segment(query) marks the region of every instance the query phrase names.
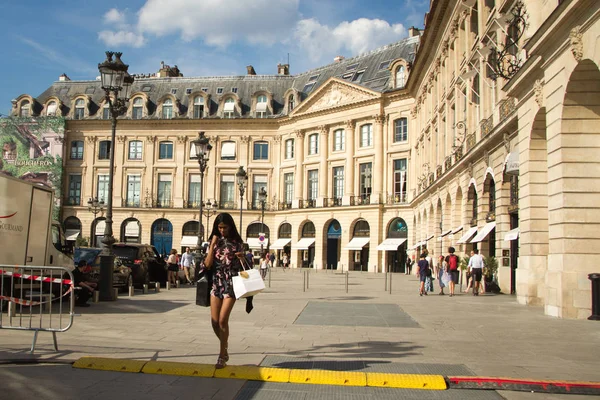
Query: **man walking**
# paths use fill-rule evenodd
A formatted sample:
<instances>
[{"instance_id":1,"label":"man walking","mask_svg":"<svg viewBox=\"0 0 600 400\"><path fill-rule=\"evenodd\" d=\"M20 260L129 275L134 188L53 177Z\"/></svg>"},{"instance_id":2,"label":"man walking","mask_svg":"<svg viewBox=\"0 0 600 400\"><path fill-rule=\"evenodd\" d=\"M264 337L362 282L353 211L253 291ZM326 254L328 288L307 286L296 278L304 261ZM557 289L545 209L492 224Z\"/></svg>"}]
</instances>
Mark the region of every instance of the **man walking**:
<instances>
[{"instance_id":1,"label":"man walking","mask_svg":"<svg viewBox=\"0 0 600 400\"><path fill-rule=\"evenodd\" d=\"M186 247L186 252L182 255L181 260L181 264L183 268L185 276L186 279L188 284L192 285L193 283L190 277L190 268L195 265L194 264L194 256L191 252L191 251L190 247Z\"/></svg>"},{"instance_id":2,"label":"man walking","mask_svg":"<svg viewBox=\"0 0 600 400\"><path fill-rule=\"evenodd\" d=\"M471 255L468 266L471 272L473 279L473 295L478 297L480 285L481 287L482 272L484 264L483 261L483 257L479 253L479 249L474 249L476 250L471 251Z\"/></svg>"}]
</instances>

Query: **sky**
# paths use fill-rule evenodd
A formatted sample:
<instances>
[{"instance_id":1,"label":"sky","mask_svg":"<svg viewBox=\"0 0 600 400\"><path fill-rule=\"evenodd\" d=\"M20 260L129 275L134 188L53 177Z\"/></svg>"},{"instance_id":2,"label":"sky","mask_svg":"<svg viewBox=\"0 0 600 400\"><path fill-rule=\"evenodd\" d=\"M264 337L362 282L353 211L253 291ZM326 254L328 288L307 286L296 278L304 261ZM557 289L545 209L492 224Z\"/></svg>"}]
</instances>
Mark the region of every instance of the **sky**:
<instances>
[{"instance_id":1,"label":"sky","mask_svg":"<svg viewBox=\"0 0 600 400\"><path fill-rule=\"evenodd\" d=\"M352 57L407 37L409 27L423 28L424 15L428 10L429 0L168 0L122 0L118 1L62 0L45 1L35 0L0 0L0 32L4 45L4 58L0 65L0 114L9 114L12 100L22 94L39 95L64 73L74 80L94 80L98 74L97 64L105 60L105 50L121 51L131 74L157 72L162 61L171 66L177 65L184 76L219 76L246 75L246 65L252 65L258 74L277 74L277 63L290 63L290 74L296 74L331 63L336 55Z\"/></svg>"}]
</instances>

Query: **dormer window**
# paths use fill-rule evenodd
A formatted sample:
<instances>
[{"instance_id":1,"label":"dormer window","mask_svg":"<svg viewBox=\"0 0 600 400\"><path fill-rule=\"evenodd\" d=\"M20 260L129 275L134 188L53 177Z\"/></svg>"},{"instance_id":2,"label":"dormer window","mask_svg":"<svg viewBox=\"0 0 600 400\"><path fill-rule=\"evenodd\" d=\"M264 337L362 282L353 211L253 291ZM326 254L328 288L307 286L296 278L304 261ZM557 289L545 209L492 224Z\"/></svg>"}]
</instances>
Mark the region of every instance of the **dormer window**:
<instances>
[{"instance_id":1,"label":"dormer window","mask_svg":"<svg viewBox=\"0 0 600 400\"><path fill-rule=\"evenodd\" d=\"M196 96L194 99L193 104L193 118L200 119L198 118L203 118L204 114L204 97L200 96Z\"/></svg>"},{"instance_id":2,"label":"dormer window","mask_svg":"<svg viewBox=\"0 0 600 400\"><path fill-rule=\"evenodd\" d=\"M395 76L395 84L396 88L403 88L405 85L405 67L402 65L397 68Z\"/></svg>"},{"instance_id":3,"label":"dormer window","mask_svg":"<svg viewBox=\"0 0 600 400\"><path fill-rule=\"evenodd\" d=\"M294 96L293 94L288 97L288 112L292 112L295 106L295 101Z\"/></svg>"},{"instance_id":4,"label":"dormer window","mask_svg":"<svg viewBox=\"0 0 600 400\"><path fill-rule=\"evenodd\" d=\"M173 118L173 101L170 99L165 99L163 103L162 110L162 118L165 119L169 119Z\"/></svg>"},{"instance_id":5,"label":"dormer window","mask_svg":"<svg viewBox=\"0 0 600 400\"><path fill-rule=\"evenodd\" d=\"M224 104L223 113L224 118L233 118L234 114L235 104L235 102L233 98L230 98L226 99Z\"/></svg>"},{"instance_id":6,"label":"dormer window","mask_svg":"<svg viewBox=\"0 0 600 400\"><path fill-rule=\"evenodd\" d=\"M110 119L110 113L109 104L107 103L103 106L102 115L102 119L106 119L104 120Z\"/></svg>"},{"instance_id":7,"label":"dormer window","mask_svg":"<svg viewBox=\"0 0 600 400\"><path fill-rule=\"evenodd\" d=\"M133 100L132 113L132 119L141 119L143 114L143 102L142 98L138 97Z\"/></svg>"},{"instance_id":8,"label":"dormer window","mask_svg":"<svg viewBox=\"0 0 600 400\"><path fill-rule=\"evenodd\" d=\"M46 115L49 116L54 116L56 115L57 105L56 101L52 101L48 103L46 111Z\"/></svg>"},{"instance_id":9,"label":"dormer window","mask_svg":"<svg viewBox=\"0 0 600 400\"><path fill-rule=\"evenodd\" d=\"M31 106L30 102L27 100L25 100L21 102L21 103L19 115L22 117L26 117L30 116Z\"/></svg>"},{"instance_id":10,"label":"dormer window","mask_svg":"<svg viewBox=\"0 0 600 400\"><path fill-rule=\"evenodd\" d=\"M85 110L85 101L82 99L77 99L75 103L75 108L74 119L79 120L84 118Z\"/></svg>"},{"instance_id":11,"label":"dormer window","mask_svg":"<svg viewBox=\"0 0 600 400\"><path fill-rule=\"evenodd\" d=\"M267 96L263 95L259 95L257 98L256 111L256 117L259 118L266 118L267 112Z\"/></svg>"}]
</instances>

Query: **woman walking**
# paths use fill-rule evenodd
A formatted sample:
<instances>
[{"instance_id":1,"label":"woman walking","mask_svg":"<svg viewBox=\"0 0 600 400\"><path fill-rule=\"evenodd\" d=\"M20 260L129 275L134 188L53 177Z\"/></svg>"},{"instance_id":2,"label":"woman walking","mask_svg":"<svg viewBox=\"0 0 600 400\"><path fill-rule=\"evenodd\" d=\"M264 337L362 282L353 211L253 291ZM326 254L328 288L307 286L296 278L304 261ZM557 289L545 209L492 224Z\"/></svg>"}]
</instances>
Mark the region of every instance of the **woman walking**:
<instances>
[{"instance_id":1,"label":"woman walking","mask_svg":"<svg viewBox=\"0 0 600 400\"><path fill-rule=\"evenodd\" d=\"M229 327L228 323L231 312L236 300L233 288L232 277L236 275L241 268L241 261L245 256L243 249L243 243L231 215L227 213L221 213L215 219L209 241L209 248L203 267L213 270L213 284L211 292L211 322L213 330L220 342L220 352L214 368L224 368L229 358L228 349Z\"/></svg>"},{"instance_id":2,"label":"woman walking","mask_svg":"<svg viewBox=\"0 0 600 400\"><path fill-rule=\"evenodd\" d=\"M168 282L170 282L173 286L174 288L177 284L177 274L179 269L177 255L177 251L176 249L172 249L169 255L167 260L168 270Z\"/></svg>"},{"instance_id":3,"label":"woman walking","mask_svg":"<svg viewBox=\"0 0 600 400\"><path fill-rule=\"evenodd\" d=\"M427 295L427 291L425 291L425 283L429 269L429 264L426 258L426 254L422 253L418 262L418 267L417 269L420 283L420 287L419 292L420 296Z\"/></svg>"},{"instance_id":4,"label":"woman walking","mask_svg":"<svg viewBox=\"0 0 600 400\"><path fill-rule=\"evenodd\" d=\"M440 255L438 261L436 274L439 284L440 290L439 295L444 295L444 289L445 285L442 278L443 278L444 272L446 272L447 267L447 263L446 263L443 255Z\"/></svg>"}]
</instances>

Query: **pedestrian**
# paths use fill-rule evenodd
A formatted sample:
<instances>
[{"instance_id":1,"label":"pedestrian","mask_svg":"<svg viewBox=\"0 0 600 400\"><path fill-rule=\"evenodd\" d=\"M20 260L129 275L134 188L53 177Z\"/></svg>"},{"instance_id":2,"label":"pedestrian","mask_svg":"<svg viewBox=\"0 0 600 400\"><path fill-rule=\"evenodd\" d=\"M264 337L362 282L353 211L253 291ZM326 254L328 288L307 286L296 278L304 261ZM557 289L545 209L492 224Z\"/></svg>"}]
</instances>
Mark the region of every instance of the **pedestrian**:
<instances>
[{"instance_id":1,"label":"pedestrian","mask_svg":"<svg viewBox=\"0 0 600 400\"><path fill-rule=\"evenodd\" d=\"M425 291L425 284L427 276L429 269L429 265L426 259L426 254L422 253L419 260L417 264L418 266L417 273L419 278L420 284L419 292L420 296L427 295L427 291Z\"/></svg>"},{"instance_id":2,"label":"pedestrian","mask_svg":"<svg viewBox=\"0 0 600 400\"><path fill-rule=\"evenodd\" d=\"M425 288L426 292L433 292L434 290L433 285L435 264L432 256L427 248L425 248L424 251L426 258L425 258L428 263L429 268L425 283Z\"/></svg>"},{"instance_id":3,"label":"pedestrian","mask_svg":"<svg viewBox=\"0 0 600 400\"><path fill-rule=\"evenodd\" d=\"M202 267L213 270L213 283L211 293L211 322L213 330L220 343L220 349L215 368L220 369L225 367L229 359L228 349L229 327L229 318L236 300L232 279L242 267L242 260L245 255L243 249L243 242L239 234L232 216L227 213L221 213L215 218L212 231L208 240L210 245ZM249 302L246 309L251 308L251 303Z\"/></svg>"},{"instance_id":4,"label":"pedestrian","mask_svg":"<svg viewBox=\"0 0 600 400\"><path fill-rule=\"evenodd\" d=\"M194 256L191 252L191 248L187 247L185 253L182 255L181 260L182 267L188 284L192 285L193 283L192 279L190 277L190 268L194 266L195 264L194 260Z\"/></svg>"},{"instance_id":5,"label":"pedestrian","mask_svg":"<svg viewBox=\"0 0 600 400\"><path fill-rule=\"evenodd\" d=\"M283 257L283 264L284 270L288 268L289 266L289 258L286 252L285 254L284 252Z\"/></svg>"},{"instance_id":6,"label":"pedestrian","mask_svg":"<svg viewBox=\"0 0 600 400\"><path fill-rule=\"evenodd\" d=\"M473 278L473 295L478 296L479 294L482 276L482 272L484 265L482 256L479 253L479 249L471 250L471 255L468 266L469 266Z\"/></svg>"},{"instance_id":7,"label":"pedestrian","mask_svg":"<svg viewBox=\"0 0 600 400\"><path fill-rule=\"evenodd\" d=\"M254 256L251 250L249 248L248 251L246 255L245 255L249 266L253 268L254 264Z\"/></svg>"},{"instance_id":8,"label":"pedestrian","mask_svg":"<svg viewBox=\"0 0 600 400\"><path fill-rule=\"evenodd\" d=\"M436 266L436 271L435 276L437 277L440 289L439 295L444 295L444 287L446 286L443 281L443 276L446 271L447 267L445 260L443 255L440 255L439 258L438 262Z\"/></svg>"},{"instance_id":9,"label":"pedestrian","mask_svg":"<svg viewBox=\"0 0 600 400\"><path fill-rule=\"evenodd\" d=\"M74 279L73 285L81 289L79 289L74 291L73 295L75 296L75 306L87 307L91 306L87 302L93 294L97 287L97 283L90 281L86 281L84 275L84 270L87 266L87 262L81 258L76 267L72 272Z\"/></svg>"},{"instance_id":10,"label":"pedestrian","mask_svg":"<svg viewBox=\"0 0 600 400\"><path fill-rule=\"evenodd\" d=\"M168 277L168 282L169 282L175 286L177 285L177 275L179 268L178 264L177 251L176 249L172 249L169 256L168 257L167 261Z\"/></svg>"},{"instance_id":11,"label":"pedestrian","mask_svg":"<svg viewBox=\"0 0 600 400\"><path fill-rule=\"evenodd\" d=\"M455 290L455 285L458 284L459 278L459 266L458 268L459 263L458 256L455 255L455 247L449 247L448 249L449 255L445 257L445 262L447 266L447 270L450 275L451 279L449 282L449 289L450 293L449 296L453 298Z\"/></svg>"},{"instance_id":12,"label":"pedestrian","mask_svg":"<svg viewBox=\"0 0 600 400\"><path fill-rule=\"evenodd\" d=\"M271 268L275 267L275 260L276 258L274 253L270 253L269 260L270 258L270 266Z\"/></svg>"},{"instance_id":13,"label":"pedestrian","mask_svg":"<svg viewBox=\"0 0 600 400\"><path fill-rule=\"evenodd\" d=\"M266 277L267 271L269 267L269 260L267 255L263 254L261 258L260 259L259 266L260 270L260 274L263 279L263 281Z\"/></svg>"},{"instance_id":14,"label":"pedestrian","mask_svg":"<svg viewBox=\"0 0 600 400\"><path fill-rule=\"evenodd\" d=\"M413 263L413 262L408 254L406 256L405 271L406 276L411 274L411 270Z\"/></svg>"}]
</instances>

